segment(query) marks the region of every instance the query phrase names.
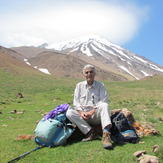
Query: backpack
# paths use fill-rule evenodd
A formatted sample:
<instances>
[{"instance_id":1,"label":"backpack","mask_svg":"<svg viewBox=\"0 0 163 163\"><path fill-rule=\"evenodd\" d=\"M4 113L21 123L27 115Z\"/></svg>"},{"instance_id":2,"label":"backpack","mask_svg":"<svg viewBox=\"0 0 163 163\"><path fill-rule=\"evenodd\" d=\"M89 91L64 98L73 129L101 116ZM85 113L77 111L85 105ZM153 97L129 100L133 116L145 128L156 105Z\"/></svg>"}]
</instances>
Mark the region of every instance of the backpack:
<instances>
[{"instance_id":1,"label":"backpack","mask_svg":"<svg viewBox=\"0 0 163 163\"><path fill-rule=\"evenodd\" d=\"M130 123L122 112L119 112L115 113L115 114L111 116L112 126L110 130L111 134L111 137L113 141L119 144L122 144L126 142L133 143L137 143L140 139L131 123Z\"/></svg>"},{"instance_id":2,"label":"backpack","mask_svg":"<svg viewBox=\"0 0 163 163\"><path fill-rule=\"evenodd\" d=\"M34 132L35 136L35 139L34 139L37 144L42 145L53 147L65 144L67 140L71 135L74 131L75 129L74 125L66 118L66 112L69 106L68 104L61 104L63 105L59 105L47 115L38 123L36 128ZM65 105L66 107L67 105L67 109L65 109ZM55 113L55 117L54 114L51 113ZM64 109L62 109L63 107Z\"/></svg>"}]
</instances>

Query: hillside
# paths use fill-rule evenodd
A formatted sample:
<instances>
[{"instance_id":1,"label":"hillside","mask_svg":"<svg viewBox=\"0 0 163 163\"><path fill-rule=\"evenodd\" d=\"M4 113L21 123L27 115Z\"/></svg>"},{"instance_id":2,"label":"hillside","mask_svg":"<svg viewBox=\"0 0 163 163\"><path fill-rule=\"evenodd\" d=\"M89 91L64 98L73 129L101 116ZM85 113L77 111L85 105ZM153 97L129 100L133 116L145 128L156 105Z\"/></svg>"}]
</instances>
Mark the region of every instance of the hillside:
<instances>
[{"instance_id":1,"label":"hillside","mask_svg":"<svg viewBox=\"0 0 163 163\"><path fill-rule=\"evenodd\" d=\"M83 77L82 70L85 64L92 63L87 60L87 62L79 59L75 57L67 55L61 53L53 52L43 52L35 57L35 58L28 59L28 61L34 68L35 66L39 69L40 68L46 68L52 75L60 77L66 77L78 79L83 79ZM110 71L106 71L102 69L100 69L97 65L97 74L96 79L102 80L113 81L125 81L128 79L124 77L125 76L119 75ZM94 65L96 65L95 63Z\"/></svg>"},{"instance_id":2,"label":"hillside","mask_svg":"<svg viewBox=\"0 0 163 163\"><path fill-rule=\"evenodd\" d=\"M13 69L13 71L18 71L18 69L22 70L22 69L26 67L26 68L31 69L31 72L35 71L36 73L36 69L41 71L41 69L48 71L49 74L54 76L57 77L83 79L82 70L82 69L86 64L90 63L96 66L97 68L97 78L95 78L100 80L117 81L125 81L130 79L131 78L127 75L121 74L122 73L117 74L116 72L107 70L104 70L105 66L99 66L102 64L99 62L92 62L89 57L82 60L73 56L74 55L68 55L52 50L48 50L43 48L31 47L20 47L9 49L2 47L1 48L1 61L6 68L7 69L12 69L12 66L17 67L17 70ZM6 56L6 59L2 59L5 58Z\"/></svg>"},{"instance_id":3,"label":"hillside","mask_svg":"<svg viewBox=\"0 0 163 163\"><path fill-rule=\"evenodd\" d=\"M30 63L30 65L38 68L42 68L46 69L53 75L57 75L60 77L68 77L84 79L81 73L82 68L87 64L92 64L96 66L98 74L96 78L102 80L115 81L122 81L135 80L135 78L125 73L116 70L115 67L105 65L97 60L93 60L89 57L85 55L80 55L80 53L79 52L77 56L76 53L72 53L66 56L66 54L53 49L45 49L47 48L41 46L37 47L31 47L24 46L20 47L16 47L10 48L13 50L22 55L23 57L22 61L26 60L26 62ZM64 73L58 73L59 71ZM47 58L50 56L51 59ZM73 63L71 62L73 59ZM75 64L78 63L79 65ZM46 60L46 65L45 63ZM74 67L71 66L73 65ZM78 68L80 67L81 69Z\"/></svg>"},{"instance_id":4,"label":"hillside","mask_svg":"<svg viewBox=\"0 0 163 163\"><path fill-rule=\"evenodd\" d=\"M56 78L52 75L47 75L40 72L37 74L23 72L15 75L15 71L4 71L0 68L1 75L0 86L1 84L0 93L0 113L1 118L0 123L1 133L0 137L1 155L1 161L6 162L26 152L36 148L37 144L32 140L16 140L17 136L23 134L29 134L33 135L33 133L38 121L42 119L43 115L53 109L59 104L68 103L72 106L73 98L73 93L75 86L80 80L68 78ZM111 82L106 81L104 82L109 94L109 104L111 109L117 109L128 108L134 115L135 119L143 124L151 124L163 135L163 130L162 126L163 120L163 111L162 113L163 104L162 100L163 94L163 76L154 76L139 81ZM109 162L116 163L121 161L122 163L136 162L133 157L133 153L139 150L146 150L148 154L155 155L151 152L152 146L156 144L161 145L163 140L162 136L155 135L151 136L141 137L141 144L126 144L122 146L114 145L114 150L109 151L102 148L100 137L98 140L88 143L81 142L80 140L74 142L70 142L67 146L52 148L44 148L24 157L20 162L33 162L37 163L42 162L53 162L55 157L55 162L81 162L82 157L82 162L86 162L91 159L94 163L94 159L98 162ZM25 110L23 114L15 114L9 113L14 110L20 111ZM15 95L19 92L23 93L24 98L20 98ZM25 66L30 67L26 63ZM71 157L67 156L71 155Z\"/></svg>"},{"instance_id":5,"label":"hillside","mask_svg":"<svg viewBox=\"0 0 163 163\"><path fill-rule=\"evenodd\" d=\"M36 56L40 53L44 52L46 50L43 48L39 48L32 46L28 47L26 46L22 46L20 47L13 47L12 50L16 51L16 52L21 54L23 57L23 59L26 59L31 58Z\"/></svg>"},{"instance_id":6,"label":"hillside","mask_svg":"<svg viewBox=\"0 0 163 163\"><path fill-rule=\"evenodd\" d=\"M21 74L26 73L30 74L35 73L39 73L39 71L28 65L24 62L20 61L25 57L22 56L18 53L12 50L2 47L0 47L0 69L6 72L9 72L14 74L12 75L17 74Z\"/></svg>"}]
</instances>

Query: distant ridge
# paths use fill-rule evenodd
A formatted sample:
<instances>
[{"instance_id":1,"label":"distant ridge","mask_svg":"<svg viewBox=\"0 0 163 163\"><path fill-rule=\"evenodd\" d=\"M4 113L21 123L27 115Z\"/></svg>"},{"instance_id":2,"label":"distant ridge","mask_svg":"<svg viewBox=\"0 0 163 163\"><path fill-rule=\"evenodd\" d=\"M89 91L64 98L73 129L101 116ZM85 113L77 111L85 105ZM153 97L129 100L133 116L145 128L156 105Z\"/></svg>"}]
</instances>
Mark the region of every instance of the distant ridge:
<instances>
[{"instance_id":1,"label":"distant ridge","mask_svg":"<svg viewBox=\"0 0 163 163\"><path fill-rule=\"evenodd\" d=\"M87 36L76 39L69 40L57 43L56 43L46 46L46 48L60 51L69 55L76 53L76 57L80 55L80 59L82 54L92 58L94 60L100 61L103 64L112 67L114 69L127 74L131 76L136 79L140 79L147 76L151 76L156 74L161 75L163 74L163 67L149 60L144 57L131 52L124 48L112 43L109 41L105 39L98 36Z\"/></svg>"},{"instance_id":2,"label":"distant ridge","mask_svg":"<svg viewBox=\"0 0 163 163\"><path fill-rule=\"evenodd\" d=\"M75 78L82 78L81 70L84 65L88 63L95 65L100 73L98 73L98 77L103 80L119 81L134 80L139 80L143 78L148 76L159 75L163 75L163 67L149 60L142 56L138 55L105 39L98 36L88 36L76 39L68 40L61 42L49 44L45 43L37 47L32 46L30 47L25 46L21 47L15 47L11 49L21 54L24 58L26 63L28 63L33 67L38 68L36 69L42 68L46 69L52 75Z\"/></svg>"}]
</instances>

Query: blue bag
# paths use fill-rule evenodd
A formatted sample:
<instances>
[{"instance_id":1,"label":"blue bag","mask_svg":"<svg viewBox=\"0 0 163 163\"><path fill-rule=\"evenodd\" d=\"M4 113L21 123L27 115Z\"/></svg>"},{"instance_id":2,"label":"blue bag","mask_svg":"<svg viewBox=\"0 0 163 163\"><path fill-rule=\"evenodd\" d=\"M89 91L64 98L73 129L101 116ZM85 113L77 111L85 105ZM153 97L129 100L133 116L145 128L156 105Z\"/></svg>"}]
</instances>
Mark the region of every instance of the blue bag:
<instances>
[{"instance_id":1,"label":"blue bag","mask_svg":"<svg viewBox=\"0 0 163 163\"><path fill-rule=\"evenodd\" d=\"M69 122L67 118L66 117L66 110L63 112L58 112L53 118L49 117L45 119L45 117L39 122L34 132L35 134L35 142L40 145L43 145L53 147L65 144L67 140L71 135L74 131L75 129L73 124ZM56 109L58 110L58 106ZM54 108L53 112L55 110ZM51 114L52 110L50 113ZM59 106L61 106L60 104Z\"/></svg>"}]
</instances>

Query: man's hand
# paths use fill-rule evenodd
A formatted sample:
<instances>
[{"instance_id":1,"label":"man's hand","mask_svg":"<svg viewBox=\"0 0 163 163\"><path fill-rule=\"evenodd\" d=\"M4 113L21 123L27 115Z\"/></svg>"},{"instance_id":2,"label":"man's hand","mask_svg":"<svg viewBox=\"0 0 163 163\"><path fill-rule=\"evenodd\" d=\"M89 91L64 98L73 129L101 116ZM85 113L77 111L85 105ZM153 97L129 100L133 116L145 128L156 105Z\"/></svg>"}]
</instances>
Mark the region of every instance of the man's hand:
<instances>
[{"instance_id":1,"label":"man's hand","mask_svg":"<svg viewBox=\"0 0 163 163\"><path fill-rule=\"evenodd\" d=\"M95 109L91 109L93 110L88 111L90 112L78 111L80 115L83 119L90 119L93 114L95 113Z\"/></svg>"},{"instance_id":2,"label":"man's hand","mask_svg":"<svg viewBox=\"0 0 163 163\"><path fill-rule=\"evenodd\" d=\"M84 118L82 119L87 119L87 112L82 111L78 111L80 115L80 117Z\"/></svg>"}]
</instances>

